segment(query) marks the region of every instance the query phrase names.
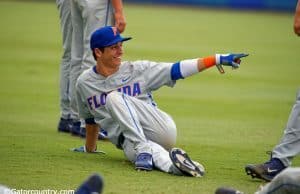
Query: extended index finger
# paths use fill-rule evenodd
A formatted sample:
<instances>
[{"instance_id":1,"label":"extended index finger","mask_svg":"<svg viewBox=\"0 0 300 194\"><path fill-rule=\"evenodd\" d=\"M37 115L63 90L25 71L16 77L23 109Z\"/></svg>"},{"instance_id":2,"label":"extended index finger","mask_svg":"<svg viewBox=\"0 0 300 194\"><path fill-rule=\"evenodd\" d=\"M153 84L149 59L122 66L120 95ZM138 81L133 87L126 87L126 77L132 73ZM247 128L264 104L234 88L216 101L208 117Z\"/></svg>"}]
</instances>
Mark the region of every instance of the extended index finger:
<instances>
[{"instance_id":1,"label":"extended index finger","mask_svg":"<svg viewBox=\"0 0 300 194\"><path fill-rule=\"evenodd\" d=\"M250 54L246 54L242 53L240 54L236 54L235 58L238 59L236 58L241 58L246 57Z\"/></svg>"}]
</instances>

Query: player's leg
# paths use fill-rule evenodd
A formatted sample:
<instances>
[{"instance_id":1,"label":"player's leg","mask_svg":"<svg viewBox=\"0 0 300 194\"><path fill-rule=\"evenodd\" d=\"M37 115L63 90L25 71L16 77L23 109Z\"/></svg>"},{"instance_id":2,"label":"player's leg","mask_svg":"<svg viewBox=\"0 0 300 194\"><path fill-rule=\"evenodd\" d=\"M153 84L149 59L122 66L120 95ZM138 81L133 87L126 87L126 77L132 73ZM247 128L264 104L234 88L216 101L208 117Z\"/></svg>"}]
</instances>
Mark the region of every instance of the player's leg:
<instances>
[{"instance_id":1,"label":"player's leg","mask_svg":"<svg viewBox=\"0 0 300 194\"><path fill-rule=\"evenodd\" d=\"M169 151L169 150L175 146L177 133L176 126L172 118L166 113L162 111L153 103L147 103L137 98L131 96L125 95L126 100L130 101L132 107L138 114L138 121L142 128L147 140L150 140L157 143Z\"/></svg>"},{"instance_id":2,"label":"player's leg","mask_svg":"<svg viewBox=\"0 0 300 194\"><path fill-rule=\"evenodd\" d=\"M81 49L82 59L80 64L81 72L91 67L96 65L96 61L93 57L92 52L90 48L90 37L93 32L100 27L108 25L112 25L113 17L113 11L111 1L88 0L90 1L83 1L79 3L81 10L81 21L82 19L81 26L82 41L81 44L82 48ZM107 139L107 133L104 129L99 129L98 139ZM85 137L85 132L86 132L84 120L81 119L80 136Z\"/></svg>"},{"instance_id":3,"label":"player's leg","mask_svg":"<svg viewBox=\"0 0 300 194\"><path fill-rule=\"evenodd\" d=\"M167 150L173 148L176 142L176 134L177 136L176 126L173 120L170 116L153 105L145 102L137 98L116 92L114 92L113 96L118 96L118 99L122 97L121 101L127 102L131 109L137 116L136 120L138 124L140 129L147 140L150 140L157 143L162 146ZM123 114L120 109L121 114ZM108 95L111 96L111 94Z\"/></svg>"},{"instance_id":4,"label":"player's leg","mask_svg":"<svg viewBox=\"0 0 300 194\"><path fill-rule=\"evenodd\" d=\"M69 87L70 71L71 51L72 29L71 18L70 1L66 0L57 0L56 2L59 12L61 28L62 36L63 49L63 53L60 66L60 103L61 117L58 126L58 131L66 132L70 132L72 122L70 118L70 100Z\"/></svg>"},{"instance_id":5,"label":"player's leg","mask_svg":"<svg viewBox=\"0 0 300 194\"><path fill-rule=\"evenodd\" d=\"M194 176L202 176L204 172L203 166L192 161L184 151L180 149L173 149L169 152L161 145L166 145L170 146L170 143L160 145L159 143L152 141L145 136L145 126L150 126L151 122L146 124L147 120L152 120L153 125L161 128L170 126L158 126L157 123L164 123L159 121L161 112L156 112L156 108L136 98L117 92L111 92L106 99L106 108L114 120L119 122L120 128L124 137L125 141L122 146L126 155L129 160L135 163L137 169L150 170L153 168L153 164L157 168L163 171L178 174L178 171ZM176 138L176 128L174 123L172 123L172 127L173 131L171 133L163 131L161 139L155 138L162 142L164 138L169 143L166 133ZM151 130L153 136L156 135L161 135L154 130ZM154 117L153 114L159 114ZM172 144L174 140L172 137Z\"/></svg>"},{"instance_id":6,"label":"player's leg","mask_svg":"<svg viewBox=\"0 0 300 194\"><path fill-rule=\"evenodd\" d=\"M84 39L83 52L84 52L82 64L82 68L83 70L95 65L96 65L96 61L93 57L92 52L90 48L90 39L91 35L96 29L109 25L113 25L113 9L110 1L88 0L90 1L86 1L86 7L84 7L83 18L84 18L83 22L83 29Z\"/></svg>"},{"instance_id":7,"label":"player's leg","mask_svg":"<svg viewBox=\"0 0 300 194\"><path fill-rule=\"evenodd\" d=\"M296 101L293 107L288 120L286 128L284 132L284 136L282 138L280 142L273 150L273 157L276 158L280 159L282 163L286 166L290 166L291 165L291 161L293 157L300 153L300 89L297 94Z\"/></svg>"},{"instance_id":8,"label":"player's leg","mask_svg":"<svg viewBox=\"0 0 300 194\"><path fill-rule=\"evenodd\" d=\"M296 155L300 153L300 91L298 91L296 102L293 107L288 120L287 126L284 132L284 136L282 137L281 141L273 150L270 160L262 164L248 164L245 168L246 172L254 178L259 178L263 179L267 181L271 181L275 176L287 167L290 166L292 158Z\"/></svg>"},{"instance_id":9,"label":"player's leg","mask_svg":"<svg viewBox=\"0 0 300 194\"><path fill-rule=\"evenodd\" d=\"M256 192L255 194L280 194L284 193L295 194L299 194L300 192L300 168L287 168L276 176L272 181L263 187L262 188L261 190Z\"/></svg>"},{"instance_id":10,"label":"player's leg","mask_svg":"<svg viewBox=\"0 0 300 194\"><path fill-rule=\"evenodd\" d=\"M135 98L129 97L134 103L133 103L135 108L139 114L139 120L142 126L145 135L147 139L157 143L163 147L168 151L169 151L174 147L176 143L177 133L176 125L172 118L166 113L151 104L149 104Z\"/></svg>"},{"instance_id":11,"label":"player's leg","mask_svg":"<svg viewBox=\"0 0 300 194\"><path fill-rule=\"evenodd\" d=\"M70 0L71 4L71 16L73 29L72 40L71 51L70 84L70 93L71 119L73 120L72 133L72 134L77 135L79 135L80 131L80 121L78 113L77 105L75 96L76 88L75 90L76 82L81 72L81 67L83 55L83 25L82 10L85 5L84 4L85 1L71 0Z\"/></svg>"},{"instance_id":12,"label":"player's leg","mask_svg":"<svg viewBox=\"0 0 300 194\"><path fill-rule=\"evenodd\" d=\"M135 161L136 169L152 170L153 166L152 159L152 151L148 141L145 136L141 125L139 121L138 114L133 105L133 102L129 99L127 95L114 91L107 95L106 100L106 108L111 117L119 124L122 135L123 134L124 138L130 140L134 146L133 149L136 153L134 159L130 158Z\"/></svg>"}]
</instances>

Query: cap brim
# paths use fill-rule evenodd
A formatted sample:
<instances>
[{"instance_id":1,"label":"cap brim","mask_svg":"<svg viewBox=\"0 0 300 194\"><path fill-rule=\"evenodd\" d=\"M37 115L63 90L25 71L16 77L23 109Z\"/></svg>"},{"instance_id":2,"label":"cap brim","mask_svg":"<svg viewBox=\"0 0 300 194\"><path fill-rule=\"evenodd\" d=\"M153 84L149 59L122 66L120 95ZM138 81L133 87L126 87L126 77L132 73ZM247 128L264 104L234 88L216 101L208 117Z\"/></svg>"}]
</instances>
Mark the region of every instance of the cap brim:
<instances>
[{"instance_id":1,"label":"cap brim","mask_svg":"<svg viewBox=\"0 0 300 194\"><path fill-rule=\"evenodd\" d=\"M111 42L105 45L105 47L108 47L118 43L119 42L124 42L129 40L133 38L131 37L124 37L126 38L121 37L119 38L118 38Z\"/></svg>"}]
</instances>

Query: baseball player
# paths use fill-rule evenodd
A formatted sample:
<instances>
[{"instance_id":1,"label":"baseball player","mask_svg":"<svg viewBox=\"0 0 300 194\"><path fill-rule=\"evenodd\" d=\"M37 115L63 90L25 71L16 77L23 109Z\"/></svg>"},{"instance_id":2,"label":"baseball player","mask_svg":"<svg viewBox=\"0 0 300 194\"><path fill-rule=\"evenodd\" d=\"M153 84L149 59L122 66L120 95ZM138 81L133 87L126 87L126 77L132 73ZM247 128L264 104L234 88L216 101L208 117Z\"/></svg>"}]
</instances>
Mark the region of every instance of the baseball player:
<instances>
[{"instance_id":1,"label":"baseball player","mask_svg":"<svg viewBox=\"0 0 300 194\"><path fill-rule=\"evenodd\" d=\"M72 121L70 118L70 97L69 93L70 73L71 50L72 27L71 21L70 2L69 0L56 0L56 4L59 11L60 20L62 35L63 49L63 53L60 66L60 103L61 117L58 126L58 131L65 132L70 132L72 125Z\"/></svg>"},{"instance_id":2,"label":"baseball player","mask_svg":"<svg viewBox=\"0 0 300 194\"><path fill-rule=\"evenodd\" d=\"M300 168L287 168L281 172L269 183L259 189L255 194L299 194L300 192ZM243 192L230 188L222 187L216 190L215 194L243 194Z\"/></svg>"},{"instance_id":3,"label":"baseball player","mask_svg":"<svg viewBox=\"0 0 300 194\"><path fill-rule=\"evenodd\" d=\"M86 69L90 67L95 65L95 61L93 58L92 53L89 46L90 38L91 33L98 28L109 25L115 25L120 32L124 32L126 24L125 18L123 12L123 7L122 0L70 0L71 8L71 17L73 28L71 61L70 78L70 100L71 112L70 116L73 121L72 134L76 135L80 135L80 128L81 124L77 108L75 96L75 85L79 75ZM82 129L83 131L81 135L85 136L85 129Z\"/></svg>"},{"instance_id":4,"label":"baseball player","mask_svg":"<svg viewBox=\"0 0 300 194\"><path fill-rule=\"evenodd\" d=\"M287 167L291 165L291 162L294 157L300 153L300 89L297 94L296 101L291 111L284 134L279 144L275 146L271 154L270 160L262 164L250 164L246 165L245 170L247 175L251 175L252 178L257 178L262 179L267 181L271 181L275 176ZM300 37L300 1L298 1L295 14L294 21L294 32Z\"/></svg>"},{"instance_id":5,"label":"baseball player","mask_svg":"<svg viewBox=\"0 0 300 194\"><path fill-rule=\"evenodd\" d=\"M132 38L122 38L116 28L108 26L96 30L92 35L90 44L94 57L97 61L97 65L83 72L78 79L76 93L79 113L86 121L87 134L85 147L75 148L74 151L88 152L92 152L96 151L97 130L99 126L105 129L108 133L109 140L119 148L123 150L128 160L135 164L135 168L139 170L150 170L156 168L162 171L178 175L187 175L197 177L203 176L204 172L204 167L200 164L191 160L187 154L181 149L177 148L173 148L176 142L176 126L171 116L159 109L152 96L152 91L156 90L165 85L173 87L177 80L193 75L210 67L221 64L235 68L238 68L241 60L239 59L248 55L242 54L230 54L224 55L218 54L213 56L196 59L185 60L174 63L167 63L147 61L121 62L123 52L122 43Z\"/></svg>"}]
</instances>

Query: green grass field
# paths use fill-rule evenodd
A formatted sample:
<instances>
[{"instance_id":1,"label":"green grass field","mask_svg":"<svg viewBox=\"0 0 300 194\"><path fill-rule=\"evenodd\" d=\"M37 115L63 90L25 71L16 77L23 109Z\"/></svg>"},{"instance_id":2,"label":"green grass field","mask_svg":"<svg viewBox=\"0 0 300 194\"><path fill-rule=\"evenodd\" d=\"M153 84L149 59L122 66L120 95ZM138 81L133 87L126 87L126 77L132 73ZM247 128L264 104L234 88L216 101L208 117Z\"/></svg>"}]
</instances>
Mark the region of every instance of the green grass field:
<instances>
[{"instance_id":1,"label":"green grass field","mask_svg":"<svg viewBox=\"0 0 300 194\"><path fill-rule=\"evenodd\" d=\"M1 1L0 6L0 161L0 183L16 189L74 189L88 176L93 172L101 173L105 179L105 193L182 194L212 194L217 186L223 185L235 187L252 194L262 182L250 179L244 172L244 164L265 162L269 156L264 153L272 149L281 137L300 82L300 39L293 34L293 14L183 8L169 7L146 7L124 4L128 25L124 35L133 36L133 40L125 43L125 60L147 59L158 61L173 61L210 55L216 53L239 52L250 53L249 57L244 60L240 69L233 71L229 68L225 69L226 75L220 75L215 67L193 77L178 82L174 89L164 87L154 95L161 109L172 115L177 124L178 132L177 146L186 150L192 158L204 164L207 170L206 176L198 179L194 178L174 176L157 171L147 173L135 171L132 164L127 162L122 152L108 142L98 142L98 147L109 154L103 155L72 153L69 149L84 144L84 140L65 134L59 134L56 129L59 116L58 80L61 51L61 39L59 21L55 3L17 2ZM300 165L300 158L295 158L293 166Z\"/></svg>"}]
</instances>

